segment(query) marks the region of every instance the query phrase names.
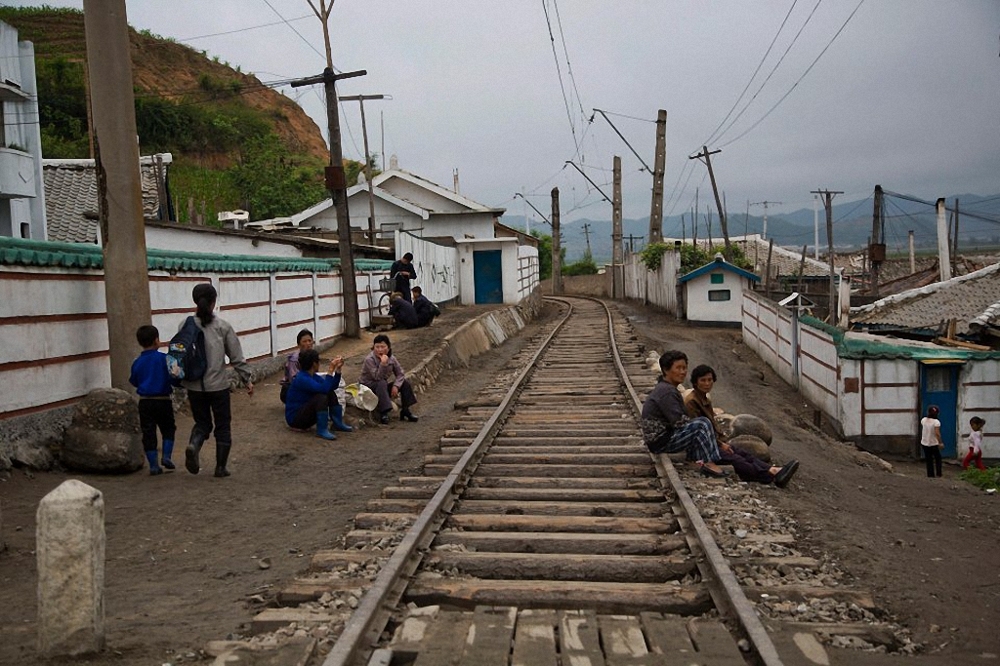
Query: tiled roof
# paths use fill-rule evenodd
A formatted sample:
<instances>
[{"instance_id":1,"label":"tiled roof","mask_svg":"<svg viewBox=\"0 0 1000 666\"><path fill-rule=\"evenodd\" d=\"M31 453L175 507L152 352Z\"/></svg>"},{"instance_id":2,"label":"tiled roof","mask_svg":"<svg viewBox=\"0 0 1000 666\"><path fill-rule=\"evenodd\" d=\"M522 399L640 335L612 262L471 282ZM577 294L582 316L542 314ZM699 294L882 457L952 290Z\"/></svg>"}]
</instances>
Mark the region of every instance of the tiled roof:
<instances>
[{"instance_id":1,"label":"tiled roof","mask_svg":"<svg viewBox=\"0 0 1000 666\"><path fill-rule=\"evenodd\" d=\"M743 248L744 255L754 266L753 272L764 277L766 273L769 250L769 241L757 235L750 236L734 239L730 242ZM771 260L771 274L781 277L792 276L798 276L802 261L801 252L792 251L774 244ZM806 256L803 268L803 275L807 277L825 277L831 273L828 265Z\"/></svg>"},{"instance_id":2,"label":"tiled roof","mask_svg":"<svg viewBox=\"0 0 1000 666\"><path fill-rule=\"evenodd\" d=\"M851 309L851 326L872 330L938 330L949 320L956 320L956 334L961 335L970 332L970 323L991 324L1000 306L1000 262L969 274L886 297L869 305Z\"/></svg>"},{"instance_id":3,"label":"tiled roof","mask_svg":"<svg viewBox=\"0 0 1000 666\"><path fill-rule=\"evenodd\" d=\"M81 243L96 243L98 234L98 202L95 165L93 160L43 160L47 233L48 240ZM145 158L140 167L144 220L158 220L159 198L154 166Z\"/></svg>"}]
</instances>

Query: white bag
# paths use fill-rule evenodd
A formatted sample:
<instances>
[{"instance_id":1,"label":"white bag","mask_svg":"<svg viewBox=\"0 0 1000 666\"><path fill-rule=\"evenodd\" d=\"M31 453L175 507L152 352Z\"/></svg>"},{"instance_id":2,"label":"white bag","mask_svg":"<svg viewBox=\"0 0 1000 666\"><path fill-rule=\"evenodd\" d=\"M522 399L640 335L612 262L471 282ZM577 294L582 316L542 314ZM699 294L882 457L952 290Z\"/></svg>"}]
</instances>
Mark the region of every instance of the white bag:
<instances>
[{"instance_id":1,"label":"white bag","mask_svg":"<svg viewBox=\"0 0 1000 666\"><path fill-rule=\"evenodd\" d=\"M356 383L345 386L346 403L368 411L372 411L378 406L378 397L370 388L362 384Z\"/></svg>"}]
</instances>

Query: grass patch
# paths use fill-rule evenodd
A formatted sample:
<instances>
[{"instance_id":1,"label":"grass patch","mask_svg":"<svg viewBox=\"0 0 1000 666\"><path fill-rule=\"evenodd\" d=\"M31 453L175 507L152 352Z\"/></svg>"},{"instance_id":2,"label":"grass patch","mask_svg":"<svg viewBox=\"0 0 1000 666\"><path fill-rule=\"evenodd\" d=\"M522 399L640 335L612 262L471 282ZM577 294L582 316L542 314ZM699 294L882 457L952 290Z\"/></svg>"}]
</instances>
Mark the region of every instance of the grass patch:
<instances>
[{"instance_id":1,"label":"grass patch","mask_svg":"<svg viewBox=\"0 0 1000 666\"><path fill-rule=\"evenodd\" d=\"M960 473L959 478L981 489L995 489L1000 487L1000 466L995 466L982 470L972 467Z\"/></svg>"}]
</instances>

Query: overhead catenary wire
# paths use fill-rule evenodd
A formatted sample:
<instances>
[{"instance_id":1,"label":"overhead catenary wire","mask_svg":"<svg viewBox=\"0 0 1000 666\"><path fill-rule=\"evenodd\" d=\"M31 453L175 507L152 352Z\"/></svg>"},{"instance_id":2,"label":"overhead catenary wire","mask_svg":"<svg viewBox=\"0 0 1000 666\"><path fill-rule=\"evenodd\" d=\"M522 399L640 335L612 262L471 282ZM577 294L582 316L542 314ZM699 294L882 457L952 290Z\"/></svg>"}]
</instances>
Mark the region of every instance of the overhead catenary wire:
<instances>
[{"instance_id":1,"label":"overhead catenary wire","mask_svg":"<svg viewBox=\"0 0 1000 666\"><path fill-rule=\"evenodd\" d=\"M542 4L549 35L554 60L556 67L557 75L567 117L569 123L574 144L579 152L579 144L576 134L576 129L573 118L563 79L557 51L556 44L548 9L547 0L542 0Z\"/></svg>"},{"instance_id":2,"label":"overhead catenary wire","mask_svg":"<svg viewBox=\"0 0 1000 666\"><path fill-rule=\"evenodd\" d=\"M277 9L273 6L269 0L261 0L265 4L308 46L325 62L326 56L322 53L291 24L289 20L285 19ZM336 67L333 67L334 71L338 73Z\"/></svg>"}]
</instances>

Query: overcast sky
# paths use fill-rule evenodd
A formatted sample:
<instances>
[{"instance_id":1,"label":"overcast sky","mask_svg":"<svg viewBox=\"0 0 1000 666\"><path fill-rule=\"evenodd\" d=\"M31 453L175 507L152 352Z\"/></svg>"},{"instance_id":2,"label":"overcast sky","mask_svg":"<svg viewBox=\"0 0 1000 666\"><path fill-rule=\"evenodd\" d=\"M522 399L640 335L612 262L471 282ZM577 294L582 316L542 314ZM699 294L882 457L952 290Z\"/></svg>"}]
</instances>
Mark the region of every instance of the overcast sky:
<instances>
[{"instance_id":1,"label":"overcast sky","mask_svg":"<svg viewBox=\"0 0 1000 666\"><path fill-rule=\"evenodd\" d=\"M718 182L731 213L744 211L748 202L779 201L768 210L779 213L812 206L811 189L843 190L840 201L866 198L875 186L932 200L949 194L1000 194L1000 3L996 0L725 0L504 0L336 0L330 20L334 66L343 71L366 69L369 75L340 82L341 95L386 94L392 100L365 104L372 152L398 155L399 166L448 187L457 168L463 195L518 215L530 210L513 194L521 192L546 213L552 186L560 189L564 219L610 219L610 206L566 160L577 163L610 197L612 156L622 156L624 217L647 217L650 209L651 176L599 113L590 123L594 108L602 108L647 164L653 166L656 109L668 110L664 215L689 211L699 186L701 209L712 200L705 165L687 158L708 144ZM319 74L325 65L321 25L305 0L128 0L128 23L203 50L267 82ZM361 160L363 149L360 116L355 102L343 104L344 156ZM324 129L326 118L321 88L285 88ZM46 0L49 5L82 8L82 0Z\"/></svg>"}]
</instances>

